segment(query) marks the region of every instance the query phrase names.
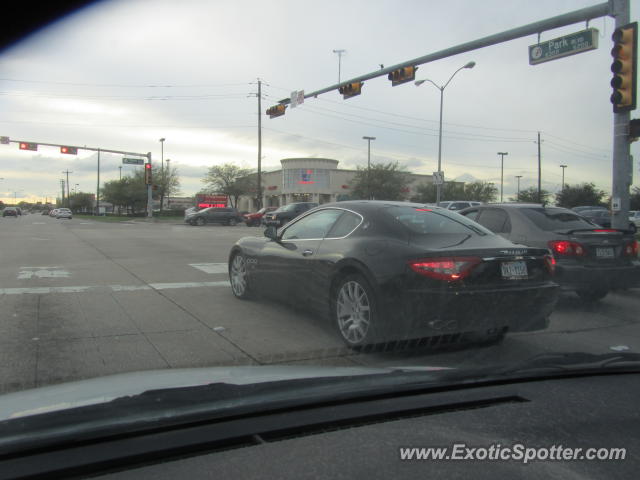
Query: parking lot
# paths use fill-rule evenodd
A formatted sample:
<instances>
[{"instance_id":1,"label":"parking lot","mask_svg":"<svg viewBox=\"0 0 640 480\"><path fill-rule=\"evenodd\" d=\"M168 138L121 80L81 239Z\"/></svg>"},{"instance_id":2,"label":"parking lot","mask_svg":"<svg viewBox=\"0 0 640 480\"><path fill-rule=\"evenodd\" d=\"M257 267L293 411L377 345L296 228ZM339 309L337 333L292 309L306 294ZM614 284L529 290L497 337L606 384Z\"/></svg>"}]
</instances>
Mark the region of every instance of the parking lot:
<instances>
[{"instance_id":1,"label":"parking lot","mask_svg":"<svg viewBox=\"0 0 640 480\"><path fill-rule=\"evenodd\" d=\"M262 228L217 226L192 227L178 223L149 223L144 221L111 223L80 219L62 220L34 214L0 219L0 393L66 381L137 370L215 366L285 364L347 366L360 365L381 366L385 365L458 367L511 362L545 352L602 352L608 350L639 351L640 291L629 290L612 294L596 305L585 305L573 294L563 295L552 317L550 329L540 332L509 334L502 344L487 346L433 345L426 341L410 348L359 353L346 349L332 327L322 319L269 300L237 301L229 287L226 262L230 247L241 236L262 235Z\"/></svg>"}]
</instances>

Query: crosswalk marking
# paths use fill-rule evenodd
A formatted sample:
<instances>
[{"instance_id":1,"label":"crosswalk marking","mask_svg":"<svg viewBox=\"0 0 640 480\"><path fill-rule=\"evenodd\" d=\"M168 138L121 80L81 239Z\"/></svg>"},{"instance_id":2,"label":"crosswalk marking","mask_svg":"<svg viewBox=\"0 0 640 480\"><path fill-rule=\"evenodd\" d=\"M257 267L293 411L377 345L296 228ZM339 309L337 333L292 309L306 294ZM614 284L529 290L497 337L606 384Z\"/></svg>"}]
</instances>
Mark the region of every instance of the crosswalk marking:
<instances>
[{"instance_id":1,"label":"crosswalk marking","mask_svg":"<svg viewBox=\"0 0 640 480\"><path fill-rule=\"evenodd\" d=\"M215 287L230 287L230 282L226 281L200 282L162 283L156 283L136 285L118 285L96 286L73 286L51 287L2 288L0 288L0 295L40 294L61 293L81 293L108 289L114 292L127 292L145 290L158 290L179 289L192 288Z\"/></svg>"},{"instance_id":2,"label":"crosswalk marking","mask_svg":"<svg viewBox=\"0 0 640 480\"><path fill-rule=\"evenodd\" d=\"M224 274L228 273L228 267L227 263L196 263L194 264L189 264L189 265L206 273L211 274L217 274L224 273Z\"/></svg>"}]
</instances>

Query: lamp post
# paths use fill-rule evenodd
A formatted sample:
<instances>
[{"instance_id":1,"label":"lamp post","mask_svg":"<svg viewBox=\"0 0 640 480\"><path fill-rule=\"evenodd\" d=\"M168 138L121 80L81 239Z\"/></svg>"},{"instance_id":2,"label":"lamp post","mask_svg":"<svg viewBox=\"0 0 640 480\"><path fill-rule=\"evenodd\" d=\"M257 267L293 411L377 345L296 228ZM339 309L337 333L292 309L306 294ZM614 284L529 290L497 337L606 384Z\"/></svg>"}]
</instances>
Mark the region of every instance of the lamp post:
<instances>
[{"instance_id":1,"label":"lamp post","mask_svg":"<svg viewBox=\"0 0 640 480\"><path fill-rule=\"evenodd\" d=\"M347 51L344 49L334 49L333 52L334 53L338 55L339 62L338 75L338 83L340 83L341 79L341 61L342 55Z\"/></svg>"},{"instance_id":2,"label":"lamp post","mask_svg":"<svg viewBox=\"0 0 640 480\"><path fill-rule=\"evenodd\" d=\"M167 175L169 176L171 175L170 166L170 159L166 159L167 167ZM164 201L165 188L166 184L166 180L167 179L163 178L163 182L162 199Z\"/></svg>"},{"instance_id":3,"label":"lamp post","mask_svg":"<svg viewBox=\"0 0 640 480\"><path fill-rule=\"evenodd\" d=\"M503 180L504 160L504 156L509 154L507 153L509 152L497 152L497 154L501 156L501 179L500 196L500 200L502 203L503 199Z\"/></svg>"},{"instance_id":4,"label":"lamp post","mask_svg":"<svg viewBox=\"0 0 640 480\"><path fill-rule=\"evenodd\" d=\"M566 169L567 165L560 165L560 166L562 169L562 181L561 190L563 193L565 186L565 167Z\"/></svg>"},{"instance_id":5,"label":"lamp post","mask_svg":"<svg viewBox=\"0 0 640 480\"><path fill-rule=\"evenodd\" d=\"M367 187L368 199L371 200L372 198L371 186L370 175L371 163L370 165L371 149L371 141L376 139L376 137L364 136L362 138L368 141L368 156L367 179Z\"/></svg>"},{"instance_id":6,"label":"lamp post","mask_svg":"<svg viewBox=\"0 0 640 480\"><path fill-rule=\"evenodd\" d=\"M516 176L517 180L517 194L516 201L519 201L520 183L520 178L522 178L522 175L518 175Z\"/></svg>"},{"instance_id":7,"label":"lamp post","mask_svg":"<svg viewBox=\"0 0 640 480\"><path fill-rule=\"evenodd\" d=\"M429 79L416 80L414 85L419 86L427 81L440 90L440 107L438 153L438 167L437 171L441 173L441 163L442 141L442 130L443 108L443 97L444 91L455 75L461 70L466 68L470 69L476 65L474 61L471 61L466 64L455 71L444 85L440 86L431 80ZM442 186L439 182L436 186L436 203L439 203L441 199L441 192Z\"/></svg>"}]
</instances>

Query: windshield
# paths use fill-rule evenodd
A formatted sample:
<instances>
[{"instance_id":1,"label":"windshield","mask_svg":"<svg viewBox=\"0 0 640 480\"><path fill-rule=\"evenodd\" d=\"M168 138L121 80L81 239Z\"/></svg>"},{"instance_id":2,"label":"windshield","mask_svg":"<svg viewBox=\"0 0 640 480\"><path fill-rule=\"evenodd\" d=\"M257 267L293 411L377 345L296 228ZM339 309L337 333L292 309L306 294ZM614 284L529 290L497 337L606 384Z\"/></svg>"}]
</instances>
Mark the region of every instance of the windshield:
<instances>
[{"instance_id":1,"label":"windshield","mask_svg":"<svg viewBox=\"0 0 640 480\"><path fill-rule=\"evenodd\" d=\"M460 0L452 2L379 0L273 0L215 1L104 0L89 2L0 45L0 408L14 394L35 391L31 414L52 400L43 389L81 381L99 402L112 387L121 395L139 383L150 389L171 388L183 369L214 369L193 383L257 382L261 374L278 383L284 369L298 370L297 376L340 376L345 369L377 369L394 376L398 368L502 371L542 354L640 352L640 272L638 222L629 212L640 210L640 142L632 140L639 113L610 82L628 84L611 71L616 18L598 13L607 8L606 0ZM29 2L12 2L4 23L38 18ZM591 222L571 209L605 205ZM632 0L627 24L639 20L640 2Z\"/></svg>"},{"instance_id":2,"label":"windshield","mask_svg":"<svg viewBox=\"0 0 640 480\"><path fill-rule=\"evenodd\" d=\"M593 228L594 225L581 216L566 209L552 208L522 208L521 212L539 228L546 231L569 230L578 229ZM580 212L583 214L586 212Z\"/></svg>"}]
</instances>

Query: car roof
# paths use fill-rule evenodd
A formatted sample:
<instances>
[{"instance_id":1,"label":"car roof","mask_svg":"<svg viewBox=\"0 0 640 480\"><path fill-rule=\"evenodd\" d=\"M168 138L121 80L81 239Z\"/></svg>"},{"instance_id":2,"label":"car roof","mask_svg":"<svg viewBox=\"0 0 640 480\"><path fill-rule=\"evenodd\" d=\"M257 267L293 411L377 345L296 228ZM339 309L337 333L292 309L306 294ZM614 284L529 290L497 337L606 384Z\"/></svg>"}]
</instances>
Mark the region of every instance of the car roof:
<instances>
[{"instance_id":1,"label":"car roof","mask_svg":"<svg viewBox=\"0 0 640 480\"><path fill-rule=\"evenodd\" d=\"M480 207L487 208L493 207L508 208L563 208L565 207L546 206L546 207L541 204L533 203L517 203L489 203L485 204L477 205L471 208L476 208Z\"/></svg>"}]
</instances>

